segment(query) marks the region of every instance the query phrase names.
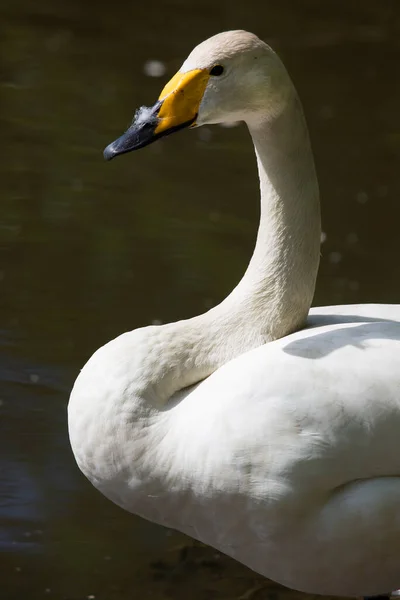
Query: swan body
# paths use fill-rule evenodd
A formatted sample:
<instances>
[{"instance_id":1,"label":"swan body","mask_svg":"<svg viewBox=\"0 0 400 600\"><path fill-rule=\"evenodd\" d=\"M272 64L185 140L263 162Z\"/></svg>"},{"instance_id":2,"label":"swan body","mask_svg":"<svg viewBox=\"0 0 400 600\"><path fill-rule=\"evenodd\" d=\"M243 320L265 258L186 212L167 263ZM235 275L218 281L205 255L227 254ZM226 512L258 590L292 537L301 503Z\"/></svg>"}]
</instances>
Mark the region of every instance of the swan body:
<instances>
[{"instance_id":1,"label":"swan body","mask_svg":"<svg viewBox=\"0 0 400 600\"><path fill-rule=\"evenodd\" d=\"M241 118L248 125L255 147L261 186L261 217L255 251L243 279L222 303L199 317L166 325L146 327L125 333L96 351L78 376L69 403L69 437L78 466L98 490L121 507L150 520L181 531L228 554L258 572L289 587L308 592L335 595L374 595L400 587L400 456L396 439L400 426L400 305L336 306L310 309L318 266L320 226L318 188L307 132L296 93L284 68L272 50L252 34L239 31L220 34L198 46L164 90L154 108L142 111L127 132L105 150L106 159L142 146L178 128Z\"/></svg>"}]
</instances>

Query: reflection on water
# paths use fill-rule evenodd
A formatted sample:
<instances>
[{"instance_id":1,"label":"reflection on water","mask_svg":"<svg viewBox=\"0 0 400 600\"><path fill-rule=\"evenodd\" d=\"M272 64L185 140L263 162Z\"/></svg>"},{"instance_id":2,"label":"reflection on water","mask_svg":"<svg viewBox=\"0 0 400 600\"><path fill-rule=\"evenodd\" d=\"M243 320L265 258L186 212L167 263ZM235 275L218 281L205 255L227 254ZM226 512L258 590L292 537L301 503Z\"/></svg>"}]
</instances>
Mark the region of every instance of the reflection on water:
<instances>
[{"instance_id":1,"label":"reflection on water","mask_svg":"<svg viewBox=\"0 0 400 600\"><path fill-rule=\"evenodd\" d=\"M127 126L137 106L151 103L195 43L223 29L241 27L253 30L279 49L300 91L310 127L322 190L324 235L316 303L400 300L398 224L400 216L400 128L398 66L400 59L400 9L395 1L360 3L276 0L234 6L225 2L155 2L150 7L130 2L112 3L6 0L0 9L3 45L0 79L2 135L0 241L1 318L0 345L0 408L2 415L0 550L7 573L2 581L2 598L121 598L134 592L160 598L186 598L197 590L199 597L238 597L258 579L252 573L208 549L195 548L184 552L175 548L183 538L122 512L95 492L77 470L68 445L65 410L69 391L80 366L99 345L125 330L156 321L164 322L196 314L219 301L240 278L252 249L258 215L255 161L245 128L207 128L185 132L107 165L102 161L102 149ZM294 595L274 586L267 593Z\"/></svg>"}]
</instances>

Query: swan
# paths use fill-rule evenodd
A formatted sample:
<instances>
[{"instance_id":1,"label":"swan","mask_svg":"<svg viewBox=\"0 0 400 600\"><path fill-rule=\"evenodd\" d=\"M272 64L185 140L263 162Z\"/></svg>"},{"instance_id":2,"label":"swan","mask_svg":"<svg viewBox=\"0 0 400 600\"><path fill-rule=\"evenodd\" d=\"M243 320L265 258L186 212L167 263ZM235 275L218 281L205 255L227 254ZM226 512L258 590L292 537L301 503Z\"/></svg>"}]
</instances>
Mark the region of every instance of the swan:
<instances>
[{"instance_id":1,"label":"swan","mask_svg":"<svg viewBox=\"0 0 400 600\"><path fill-rule=\"evenodd\" d=\"M106 160L142 147L182 128L224 122L245 121L255 148L261 191L261 215L255 250L243 278L226 299L203 315L165 325L144 327L123 334L98 349L80 372L72 390L68 410L70 442L79 468L97 489L119 506L142 517L177 530L214 547L270 579L300 591L343 596L367 596L383 594L400 586L400 453L397 446L400 427L400 305L362 305L309 308L312 301L320 254L320 215L318 186L306 124L296 91L278 55L254 34L231 30L208 39L194 49L151 108L141 107L128 131L104 150Z\"/></svg>"}]
</instances>

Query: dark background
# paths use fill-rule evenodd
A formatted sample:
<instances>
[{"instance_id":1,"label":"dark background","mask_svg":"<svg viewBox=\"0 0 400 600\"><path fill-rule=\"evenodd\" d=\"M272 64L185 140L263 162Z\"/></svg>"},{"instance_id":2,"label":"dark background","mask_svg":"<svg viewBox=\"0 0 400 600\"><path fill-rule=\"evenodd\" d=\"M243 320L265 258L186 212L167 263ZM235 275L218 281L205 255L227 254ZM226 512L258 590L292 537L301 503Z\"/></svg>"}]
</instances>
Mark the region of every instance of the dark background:
<instances>
[{"instance_id":1,"label":"dark background","mask_svg":"<svg viewBox=\"0 0 400 600\"><path fill-rule=\"evenodd\" d=\"M66 424L67 397L80 367L97 347L123 331L156 321L164 322L197 314L221 300L241 277L253 248L258 217L258 184L252 146L245 128L213 127L184 132L106 165L101 150L125 129L138 105L151 104L195 44L224 29L243 28L256 32L281 54L301 95L311 134L321 188L324 240L315 304L399 301L400 135L400 4L395 0L262 0L251 2L178 0L145 2L77 0L2 0L0 11L0 104L1 151L0 172L0 444L0 596L3 600L154 598L238 598L258 579L254 574L206 548L185 548L186 539L127 514L101 497L79 473L69 449ZM273 586L258 593L259 598L297 595Z\"/></svg>"}]
</instances>

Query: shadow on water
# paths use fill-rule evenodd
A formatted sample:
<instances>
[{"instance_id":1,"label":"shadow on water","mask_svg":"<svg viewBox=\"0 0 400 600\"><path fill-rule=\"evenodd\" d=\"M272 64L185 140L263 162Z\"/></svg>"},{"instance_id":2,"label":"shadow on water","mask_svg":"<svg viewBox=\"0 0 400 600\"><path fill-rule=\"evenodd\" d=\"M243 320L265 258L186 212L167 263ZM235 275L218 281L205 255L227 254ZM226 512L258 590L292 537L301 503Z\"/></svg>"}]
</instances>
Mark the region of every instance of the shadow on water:
<instances>
[{"instance_id":1,"label":"shadow on water","mask_svg":"<svg viewBox=\"0 0 400 600\"><path fill-rule=\"evenodd\" d=\"M117 3L5 0L0 7L3 52L0 74L2 153L0 168L0 312L0 398L2 450L0 456L0 526L1 598L7 600L47 598L76 600L91 597L113 599L150 595L154 598L234 598L243 594L260 579L239 565L204 547L187 547L183 537L126 514L100 496L80 474L72 458L67 437L66 408L69 392L80 367L97 347L126 330L146 324L174 320L202 312L222 299L241 277L252 249L258 217L258 186L253 152L245 128L204 128L180 134L109 165L103 162L102 149L128 125L136 107L153 102L164 84L197 42L221 30L240 27L256 32L279 50L301 94L310 129L322 191L324 234L316 304L399 301L400 295L398 225L400 214L400 119L397 75L400 58L400 7L395 0L384 3L304 0L272 0L268 3L186 2L141 4L123 1ZM257 592L257 599L299 595L272 585Z\"/></svg>"}]
</instances>

